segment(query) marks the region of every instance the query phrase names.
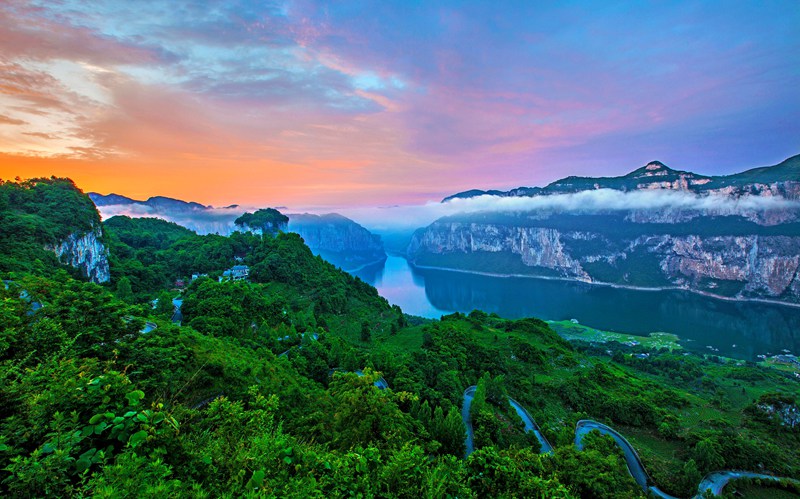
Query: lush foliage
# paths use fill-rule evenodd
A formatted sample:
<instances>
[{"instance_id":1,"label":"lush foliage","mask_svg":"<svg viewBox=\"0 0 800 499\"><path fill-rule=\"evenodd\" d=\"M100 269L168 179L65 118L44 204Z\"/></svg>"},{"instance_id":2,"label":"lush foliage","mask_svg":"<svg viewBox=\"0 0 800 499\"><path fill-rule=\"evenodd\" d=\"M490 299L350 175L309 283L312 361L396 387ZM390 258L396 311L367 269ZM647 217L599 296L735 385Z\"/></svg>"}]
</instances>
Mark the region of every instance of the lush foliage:
<instances>
[{"instance_id":1,"label":"lush foliage","mask_svg":"<svg viewBox=\"0 0 800 499\"><path fill-rule=\"evenodd\" d=\"M112 256L112 282L104 287L80 281L65 271L19 272L0 291L0 496L389 497L634 497L643 494L628 473L619 449L609 438L588 434L580 451L573 444L576 421L591 418L614 426L634 443L655 483L675 495L690 495L705 472L722 468L765 470L795 478L800 474L799 433L789 420L797 406L798 384L775 370L653 350L646 359L635 358L623 345L571 345L538 319L507 320L478 311L428 321L409 317L377 295L375 289L312 255L297 235L257 236L238 233L230 237L201 236L157 220L114 218L105 223ZM539 454L538 441L525 431L507 396L527 407L555 448L551 455ZM477 384L471 415L477 449L465 460L465 428L461 412L464 389ZM218 282L214 277L237 263L249 265L250 281ZM185 279L180 324L171 322L177 278ZM24 262L29 253L3 239L2 254ZM4 212L12 225L28 215L16 209ZM31 249L42 242L28 236ZM190 281L192 273L210 275Z\"/></svg>"},{"instance_id":2,"label":"lush foliage","mask_svg":"<svg viewBox=\"0 0 800 499\"><path fill-rule=\"evenodd\" d=\"M267 208L258 210L253 213L247 212L237 218L234 222L236 226L246 229L257 231L263 234L276 234L279 230L283 230L288 226L289 218L273 208Z\"/></svg>"},{"instance_id":3,"label":"lush foliage","mask_svg":"<svg viewBox=\"0 0 800 499\"><path fill-rule=\"evenodd\" d=\"M52 272L61 267L54 252L45 248L54 246L73 234L82 235L101 226L99 216L91 201L77 189L71 180L52 177L48 179L40 178L17 182L0 180L0 265L0 272L33 272L41 274ZM77 275L74 269L63 267Z\"/></svg>"}]
</instances>

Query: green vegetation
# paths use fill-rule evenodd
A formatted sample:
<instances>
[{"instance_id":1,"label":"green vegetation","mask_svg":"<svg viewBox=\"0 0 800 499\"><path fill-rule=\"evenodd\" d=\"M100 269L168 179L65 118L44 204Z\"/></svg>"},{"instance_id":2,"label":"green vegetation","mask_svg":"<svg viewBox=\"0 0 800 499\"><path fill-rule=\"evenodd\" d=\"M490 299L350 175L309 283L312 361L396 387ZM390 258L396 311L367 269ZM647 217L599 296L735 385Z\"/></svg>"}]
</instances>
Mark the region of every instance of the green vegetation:
<instances>
[{"instance_id":1,"label":"green vegetation","mask_svg":"<svg viewBox=\"0 0 800 499\"><path fill-rule=\"evenodd\" d=\"M590 327L569 321L547 321L550 327L560 335L566 339L591 343L603 343L610 342L627 343L633 345L640 345L647 349L657 349L665 348L671 350L677 350L682 348L678 342L678 336L673 334L661 332L653 332L646 336L641 336L601 330Z\"/></svg>"},{"instance_id":2,"label":"green vegetation","mask_svg":"<svg viewBox=\"0 0 800 499\"><path fill-rule=\"evenodd\" d=\"M45 247L53 247L64 240L71 234L81 236L100 227L100 218L92 202L74 184L71 180L53 177L48 179L40 178L17 182L0 180L0 265L0 272L26 272L49 273L61 268L78 276L77 270L60 264L54 252Z\"/></svg>"},{"instance_id":3,"label":"green vegetation","mask_svg":"<svg viewBox=\"0 0 800 499\"><path fill-rule=\"evenodd\" d=\"M739 478L730 482L725 488L724 493L725 497L742 497L748 499L791 499L800 497L800 483L787 480L781 480L777 481L755 478Z\"/></svg>"},{"instance_id":4,"label":"green vegetation","mask_svg":"<svg viewBox=\"0 0 800 499\"><path fill-rule=\"evenodd\" d=\"M265 209L260 209L253 213L246 212L234 221L235 225L242 228L257 231L263 234L274 234L281 230L285 230L288 224L289 218L273 208L267 208Z\"/></svg>"},{"instance_id":5,"label":"green vegetation","mask_svg":"<svg viewBox=\"0 0 800 499\"><path fill-rule=\"evenodd\" d=\"M598 345L563 340L547 323L536 319L507 320L478 311L430 321L411 318L379 296L372 287L312 255L297 234L201 236L156 220L115 218L105 223L111 255L112 281L104 287L85 282L62 270L24 267L0 293L0 496L398 497L641 497L617 448L607 437L588 435L582 452L573 445L575 422L588 417L614 426L634 444L656 484L670 493L688 496L704 473L721 468L764 470L796 479L800 474L800 431L789 423L800 389L790 374L772 369L683 354L652 344L632 348L611 341ZM538 441L526 432L505 398L510 395L528 409L555 448L552 455L538 454ZM464 460L464 426L460 414L463 392L470 385L478 385L472 409L477 450ZM24 263L39 242L33 239L1 247L6 258ZM170 323L174 279L186 279L180 325ZM215 277L238 262L250 266L249 280L217 282ZM4 225L28 214L6 209ZM374 385L382 376L391 387L383 391ZM145 320L158 328L142 334ZM209 273L191 282L191 273Z\"/></svg>"}]
</instances>

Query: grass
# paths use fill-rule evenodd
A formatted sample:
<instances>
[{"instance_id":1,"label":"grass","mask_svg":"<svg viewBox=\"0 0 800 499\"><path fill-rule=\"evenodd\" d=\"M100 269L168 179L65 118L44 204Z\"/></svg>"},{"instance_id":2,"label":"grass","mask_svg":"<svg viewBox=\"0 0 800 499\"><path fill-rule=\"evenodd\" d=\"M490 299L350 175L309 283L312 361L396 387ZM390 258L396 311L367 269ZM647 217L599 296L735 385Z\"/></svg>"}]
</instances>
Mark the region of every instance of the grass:
<instances>
[{"instance_id":1,"label":"grass","mask_svg":"<svg viewBox=\"0 0 800 499\"><path fill-rule=\"evenodd\" d=\"M670 350L677 350L682 348L678 343L679 337L673 334L661 332L655 332L651 333L647 336L641 336L601 330L575 323L565 319L565 321L547 321L551 328L564 338L568 340L579 340L594 343L603 343L614 341L621 343L628 343L633 341L644 347L655 349L666 348Z\"/></svg>"},{"instance_id":2,"label":"grass","mask_svg":"<svg viewBox=\"0 0 800 499\"><path fill-rule=\"evenodd\" d=\"M390 350L394 352L409 352L418 350L422 347L424 325L404 328L393 335L389 335L382 338L382 344Z\"/></svg>"},{"instance_id":3,"label":"grass","mask_svg":"<svg viewBox=\"0 0 800 499\"><path fill-rule=\"evenodd\" d=\"M763 486L759 487L755 485L749 485L745 487L740 487L736 489L737 497L741 497L745 499L795 499L800 498L800 495L775 487L767 487ZM733 492L726 489L723 491L728 494Z\"/></svg>"},{"instance_id":4,"label":"grass","mask_svg":"<svg viewBox=\"0 0 800 499\"><path fill-rule=\"evenodd\" d=\"M793 373L800 373L800 367L779 362L774 358L768 358L764 361L759 363L759 365L772 368L781 371Z\"/></svg>"}]
</instances>

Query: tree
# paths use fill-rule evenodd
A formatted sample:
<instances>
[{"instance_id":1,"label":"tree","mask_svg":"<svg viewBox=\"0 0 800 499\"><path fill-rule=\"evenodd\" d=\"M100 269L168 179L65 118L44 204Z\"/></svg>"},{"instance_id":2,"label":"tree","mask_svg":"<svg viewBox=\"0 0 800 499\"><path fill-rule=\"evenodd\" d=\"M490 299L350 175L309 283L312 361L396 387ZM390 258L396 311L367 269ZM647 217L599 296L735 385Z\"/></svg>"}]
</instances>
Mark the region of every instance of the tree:
<instances>
[{"instance_id":1,"label":"tree","mask_svg":"<svg viewBox=\"0 0 800 499\"><path fill-rule=\"evenodd\" d=\"M119 299L127 303L132 304L134 301L134 295L132 289L130 280L127 276L123 276L122 278L118 280L116 288L116 294Z\"/></svg>"},{"instance_id":2,"label":"tree","mask_svg":"<svg viewBox=\"0 0 800 499\"><path fill-rule=\"evenodd\" d=\"M370 342L371 340L371 333L370 328L367 322L363 322L361 327L360 338L362 342Z\"/></svg>"},{"instance_id":3,"label":"tree","mask_svg":"<svg viewBox=\"0 0 800 499\"><path fill-rule=\"evenodd\" d=\"M692 452L692 455L699 469L704 472L707 472L722 468L724 466L725 462L724 458L720 455L718 445L708 437L698 442Z\"/></svg>"},{"instance_id":4,"label":"tree","mask_svg":"<svg viewBox=\"0 0 800 499\"><path fill-rule=\"evenodd\" d=\"M336 373L330 385L330 391L335 407L333 426L333 443L341 449L345 450L360 446L374 445L380 448L397 447L413 439L414 434L413 429L415 425L411 417L400 410L397 403L399 395L390 390L381 390L373 385L381 376L367 367L362 377L352 373Z\"/></svg>"},{"instance_id":5,"label":"tree","mask_svg":"<svg viewBox=\"0 0 800 499\"><path fill-rule=\"evenodd\" d=\"M246 229L250 229L263 235L272 235L287 229L289 218L272 208L260 209L253 213L246 212L234 221L235 225Z\"/></svg>"},{"instance_id":6,"label":"tree","mask_svg":"<svg viewBox=\"0 0 800 499\"><path fill-rule=\"evenodd\" d=\"M441 445L438 453L445 454L450 454L460 457L464 455L465 451L465 441L466 429L461 416L460 411L453 407L449 409L445 417L441 405L434 412L431 423L431 429L432 437L438 441Z\"/></svg>"},{"instance_id":7,"label":"tree","mask_svg":"<svg viewBox=\"0 0 800 499\"><path fill-rule=\"evenodd\" d=\"M157 315L168 317L171 317L174 312L175 307L173 303L171 294L166 291L162 291L157 300L155 311Z\"/></svg>"}]
</instances>

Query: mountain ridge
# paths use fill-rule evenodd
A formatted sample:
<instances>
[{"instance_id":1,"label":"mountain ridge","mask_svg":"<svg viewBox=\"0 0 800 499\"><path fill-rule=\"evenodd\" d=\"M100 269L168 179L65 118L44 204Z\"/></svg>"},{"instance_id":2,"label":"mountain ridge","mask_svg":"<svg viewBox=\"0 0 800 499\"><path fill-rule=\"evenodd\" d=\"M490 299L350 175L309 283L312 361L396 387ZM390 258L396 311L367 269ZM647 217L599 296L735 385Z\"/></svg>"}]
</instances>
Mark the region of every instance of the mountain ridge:
<instances>
[{"instance_id":1,"label":"mountain ridge","mask_svg":"<svg viewBox=\"0 0 800 499\"><path fill-rule=\"evenodd\" d=\"M522 186L505 191L473 189L460 192L443 198L440 202L445 203L454 199L465 199L485 195L504 197L531 197L541 195L564 194L596 189L606 188L625 191L648 189L671 189L686 190L698 193L708 193L719 191L725 194L746 194L750 186L782 183L797 184L785 189L792 198L800 197L800 154L789 157L778 164L753 168L735 174L720 176L708 176L687 171L673 169L656 159L624 175L613 177L595 177L569 176L552 182L543 187L530 187Z\"/></svg>"},{"instance_id":2,"label":"mountain ridge","mask_svg":"<svg viewBox=\"0 0 800 499\"><path fill-rule=\"evenodd\" d=\"M152 196L145 200L137 200L126 196L113 193L105 195L95 192L89 192L88 195L97 207L115 205L138 204L149 206L155 208L167 208L189 210L203 210L212 209L213 207L190 201L190 202L164 196ZM224 208L233 208L238 207L238 205L232 205Z\"/></svg>"}]
</instances>

